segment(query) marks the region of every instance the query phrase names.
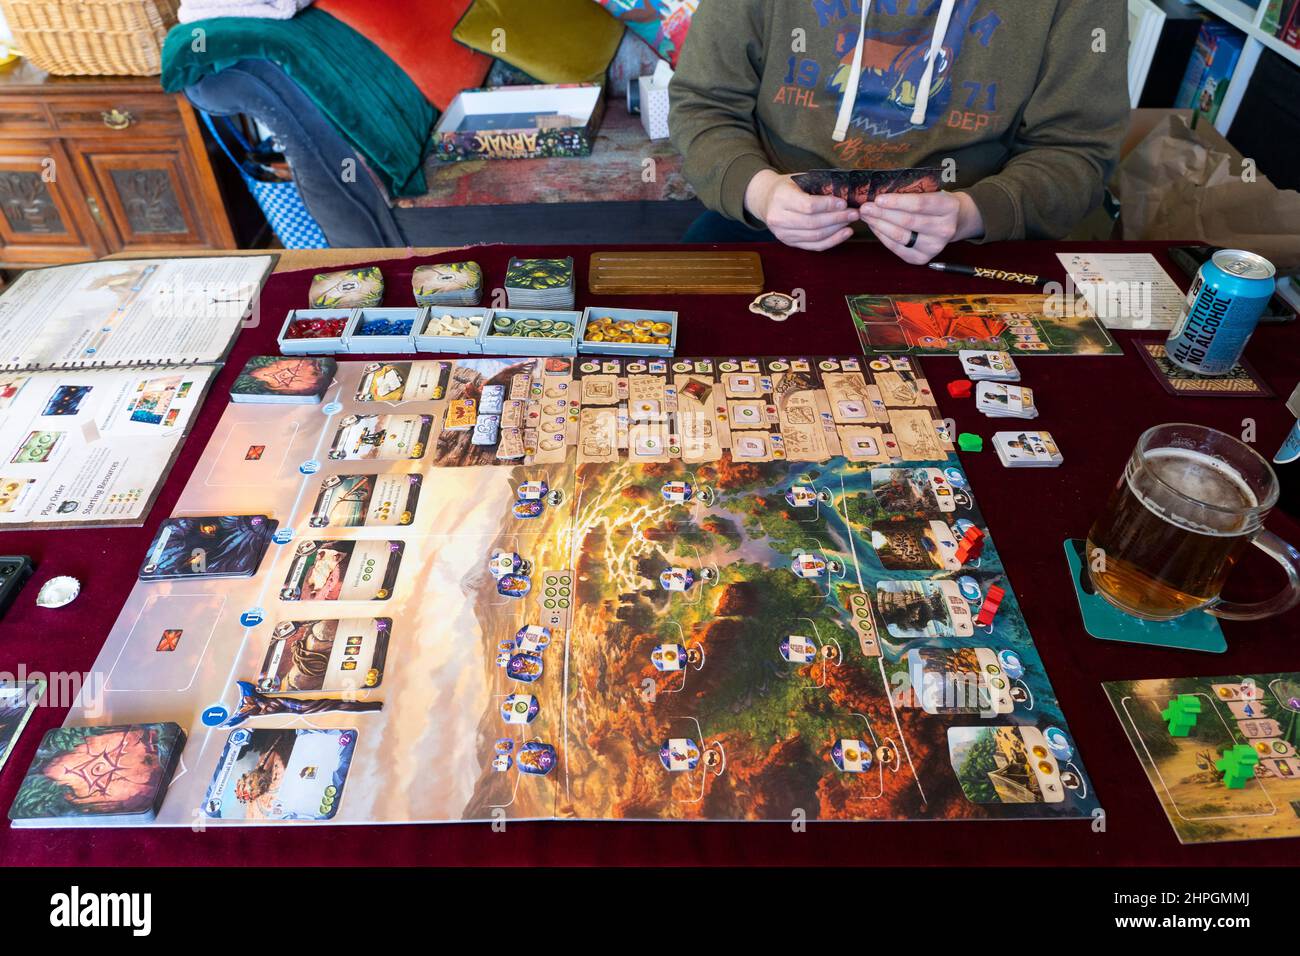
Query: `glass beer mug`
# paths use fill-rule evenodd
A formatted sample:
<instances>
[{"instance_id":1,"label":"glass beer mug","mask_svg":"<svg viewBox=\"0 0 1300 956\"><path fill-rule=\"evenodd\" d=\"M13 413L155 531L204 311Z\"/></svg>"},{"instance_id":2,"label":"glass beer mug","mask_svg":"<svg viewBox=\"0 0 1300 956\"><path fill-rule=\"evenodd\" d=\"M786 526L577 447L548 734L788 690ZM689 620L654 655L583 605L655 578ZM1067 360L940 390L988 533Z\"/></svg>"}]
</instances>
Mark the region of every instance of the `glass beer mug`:
<instances>
[{"instance_id":1,"label":"glass beer mug","mask_svg":"<svg viewBox=\"0 0 1300 956\"><path fill-rule=\"evenodd\" d=\"M1222 432L1192 424L1168 424L1144 432L1104 510L1088 534L1086 555L1090 578L1098 594L1125 613L1148 620L1167 621L1197 610L1228 620L1256 620L1280 614L1300 603L1300 552L1261 526L1280 494L1277 478L1267 461L1249 447ZM1286 569L1287 588L1271 599L1253 605L1224 601L1220 594L1235 564L1251 543L1267 553Z\"/></svg>"}]
</instances>

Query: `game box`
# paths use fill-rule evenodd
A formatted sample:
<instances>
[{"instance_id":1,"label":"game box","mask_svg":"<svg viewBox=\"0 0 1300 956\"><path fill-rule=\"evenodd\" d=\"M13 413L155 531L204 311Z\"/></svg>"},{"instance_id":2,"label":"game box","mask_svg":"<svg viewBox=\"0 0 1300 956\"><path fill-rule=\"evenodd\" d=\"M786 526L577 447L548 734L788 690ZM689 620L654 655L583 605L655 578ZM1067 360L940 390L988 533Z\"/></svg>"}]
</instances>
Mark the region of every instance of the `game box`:
<instances>
[{"instance_id":1,"label":"game box","mask_svg":"<svg viewBox=\"0 0 1300 956\"><path fill-rule=\"evenodd\" d=\"M599 84L561 84L466 90L458 95L441 118L433 133L436 156L442 161L462 161L472 159L520 159L585 156L590 154L603 113L604 104L603 87Z\"/></svg>"}]
</instances>

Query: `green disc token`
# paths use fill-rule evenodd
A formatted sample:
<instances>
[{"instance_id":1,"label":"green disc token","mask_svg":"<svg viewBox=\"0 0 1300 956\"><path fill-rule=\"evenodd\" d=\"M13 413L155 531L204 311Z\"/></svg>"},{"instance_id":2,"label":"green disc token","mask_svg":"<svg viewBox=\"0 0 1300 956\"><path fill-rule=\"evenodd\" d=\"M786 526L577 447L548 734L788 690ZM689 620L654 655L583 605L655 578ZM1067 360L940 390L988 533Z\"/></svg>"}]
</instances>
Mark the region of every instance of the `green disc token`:
<instances>
[{"instance_id":1,"label":"green disc token","mask_svg":"<svg viewBox=\"0 0 1300 956\"><path fill-rule=\"evenodd\" d=\"M568 600L562 599L559 602L560 608L568 608L569 604Z\"/></svg>"},{"instance_id":2,"label":"green disc token","mask_svg":"<svg viewBox=\"0 0 1300 956\"><path fill-rule=\"evenodd\" d=\"M555 601L551 599L544 600L544 606L548 609L553 609L555 606Z\"/></svg>"},{"instance_id":3,"label":"green disc token","mask_svg":"<svg viewBox=\"0 0 1300 956\"><path fill-rule=\"evenodd\" d=\"M332 785L328 785L324 790L324 793L327 798L332 798L336 795L338 791L336 786Z\"/></svg>"}]
</instances>

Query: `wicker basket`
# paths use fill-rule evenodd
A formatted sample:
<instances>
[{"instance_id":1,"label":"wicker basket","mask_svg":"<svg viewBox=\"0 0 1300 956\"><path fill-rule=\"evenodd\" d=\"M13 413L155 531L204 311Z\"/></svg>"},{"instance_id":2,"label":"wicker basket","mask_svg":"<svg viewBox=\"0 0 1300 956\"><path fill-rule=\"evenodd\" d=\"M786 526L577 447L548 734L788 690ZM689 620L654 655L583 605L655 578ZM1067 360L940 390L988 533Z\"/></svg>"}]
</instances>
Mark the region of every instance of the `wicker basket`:
<instances>
[{"instance_id":1,"label":"wicker basket","mask_svg":"<svg viewBox=\"0 0 1300 956\"><path fill-rule=\"evenodd\" d=\"M168 30L177 23L178 0L0 0L0 7L22 53L36 65L50 73L62 75L157 75L161 69L161 45Z\"/></svg>"}]
</instances>

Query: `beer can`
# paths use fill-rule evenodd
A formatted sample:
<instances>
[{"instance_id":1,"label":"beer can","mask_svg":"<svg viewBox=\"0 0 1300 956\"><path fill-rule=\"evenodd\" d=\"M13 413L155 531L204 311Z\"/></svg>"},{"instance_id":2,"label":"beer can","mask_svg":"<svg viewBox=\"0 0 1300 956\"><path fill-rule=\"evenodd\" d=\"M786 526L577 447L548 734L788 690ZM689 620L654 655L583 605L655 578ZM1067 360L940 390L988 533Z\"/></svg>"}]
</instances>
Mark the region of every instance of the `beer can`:
<instances>
[{"instance_id":1,"label":"beer can","mask_svg":"<svg viewBox=\"0 0 1300 956\"><path fill-rule=\"evenodd\" d=\"M1246 346L1275 290L1275 268L1266 258L1250 252L1224 249L1217 252L1200 269L1194 281L1181 317L1170 334L1166 347L1167 358L1175 365L1189 372L1208 376L1227 375L1240 361Z\"/></svg>"}]
</instances>

